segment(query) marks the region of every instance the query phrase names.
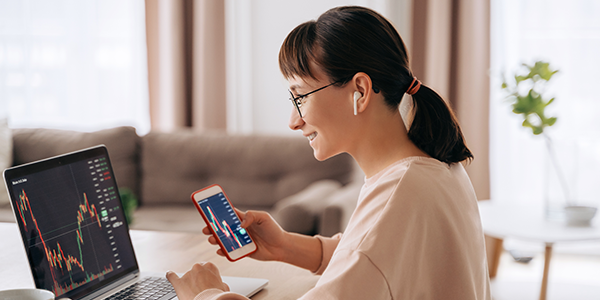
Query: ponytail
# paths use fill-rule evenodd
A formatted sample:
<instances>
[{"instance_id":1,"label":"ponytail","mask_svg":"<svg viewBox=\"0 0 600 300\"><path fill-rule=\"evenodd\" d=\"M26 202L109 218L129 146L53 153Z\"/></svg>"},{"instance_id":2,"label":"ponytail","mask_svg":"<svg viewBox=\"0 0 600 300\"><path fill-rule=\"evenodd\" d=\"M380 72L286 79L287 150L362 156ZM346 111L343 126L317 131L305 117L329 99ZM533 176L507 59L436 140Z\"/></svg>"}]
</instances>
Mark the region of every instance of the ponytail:
<instances>
[{"instance_id":1,"label":"ponytail","mask_svg":"<svg viewBox=\"0 0 600 300\"><path fill-rule=\"evenodd\" d=\"M454 163L473 159L473 155L466 145L463 135L457 120L451 109L441 97L435 91L422 84L417 92L413 94L414 117L408 132L409 139L419 148L432 157L446 163Z\"/></svg>"}]
</instances>

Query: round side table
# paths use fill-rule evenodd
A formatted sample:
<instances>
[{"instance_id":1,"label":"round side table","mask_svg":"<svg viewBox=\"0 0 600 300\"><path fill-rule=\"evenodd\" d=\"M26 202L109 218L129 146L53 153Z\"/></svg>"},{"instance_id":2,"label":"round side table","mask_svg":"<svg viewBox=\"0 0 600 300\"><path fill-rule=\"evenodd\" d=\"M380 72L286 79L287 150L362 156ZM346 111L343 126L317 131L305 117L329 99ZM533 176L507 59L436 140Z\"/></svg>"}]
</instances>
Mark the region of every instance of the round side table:
<instances>
[{"instance_id":1,"label":"round side table","mask_svg":"<svg viewBox=\"0 0 600 300\"><path fill-rule=\"evenodd\" d=\"M490 200L479 201L479 207L484 233L488 236L501 240L509 237L519 239L530 241L538 241L545 244L545 258L542 283L539 300L545 300L547 292L549 268L552 254L552 249L554 244L560 242L571 242L600 239L600 217L596 216L592 222L591 226L583 227L567 226L565 222L545 220L543 212L543 208L539 206L519 206L496 203ZM499 258L495 258L493 263L497 269Z\"/></svg>"}]
</instances>

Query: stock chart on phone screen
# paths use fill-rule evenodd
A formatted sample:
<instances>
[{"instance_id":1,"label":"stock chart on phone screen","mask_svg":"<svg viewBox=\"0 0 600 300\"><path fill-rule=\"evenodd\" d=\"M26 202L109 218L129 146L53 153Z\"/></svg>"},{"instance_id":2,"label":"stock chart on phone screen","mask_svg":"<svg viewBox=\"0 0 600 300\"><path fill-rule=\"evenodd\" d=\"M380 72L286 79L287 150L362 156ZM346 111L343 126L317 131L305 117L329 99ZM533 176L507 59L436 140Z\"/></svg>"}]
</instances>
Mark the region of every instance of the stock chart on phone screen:
<instances>
[{"instance_id":1,"label":"stock chart on phone screen","mask_svg":"<svg viewBox=\"0 0 600 300\"><path fill-rule=\"evenodd\" d=\"M130 241L120 237L117 231L126 231L127 227L122 213L117 188L114 183L106 157L95 157L90 159L29 175L13 182L11 187L16 199L14 204L18 224L24 229L27 253L34 265L31 266L37 287L44 288L52 291L58 296L88 284L96 284L130 266L123 262L136 261L126 253L132 253Z\"/></svg>"},{"instance_id":2,"label":"stock chart on phone screen","mask_svg":"<svg viewBox=\"0 0 600 300\"><path fill-rule=\"evenodd\" d=\"M233 209L229 204L223 193L219 193L208 198L198 201L198 203L206 216L208 217L209 224L216 233L228 252L235 250L251 242L251 240L246 231L246 230L241 227L241 223Z\"/></svg>"}]
</instances>

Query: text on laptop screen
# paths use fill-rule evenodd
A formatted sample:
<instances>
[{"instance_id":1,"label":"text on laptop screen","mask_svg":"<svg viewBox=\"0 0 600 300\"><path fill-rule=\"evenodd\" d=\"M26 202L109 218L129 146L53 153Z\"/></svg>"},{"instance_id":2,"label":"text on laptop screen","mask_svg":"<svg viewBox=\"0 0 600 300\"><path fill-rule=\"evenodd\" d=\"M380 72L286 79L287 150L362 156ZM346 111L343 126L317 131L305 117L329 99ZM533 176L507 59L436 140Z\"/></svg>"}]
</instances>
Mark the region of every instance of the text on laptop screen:
<instances>
[{"instance_id":1,"label":"text on laptop screen","mask_svg":"<svg viewBox=\"0 0 600 300\"><path fill-rule=\"evenodd\" d=\"M53 291L57 296L62 295L66 296L77 294L113 280L121 273L133 267L137 267L118 193L107 156L96 156L23 176L7 182L13 196L13 206L17 221L25 233L23 237L29 260L34 262L31 266L36 287Z\"/></svg>"}]
</instances>

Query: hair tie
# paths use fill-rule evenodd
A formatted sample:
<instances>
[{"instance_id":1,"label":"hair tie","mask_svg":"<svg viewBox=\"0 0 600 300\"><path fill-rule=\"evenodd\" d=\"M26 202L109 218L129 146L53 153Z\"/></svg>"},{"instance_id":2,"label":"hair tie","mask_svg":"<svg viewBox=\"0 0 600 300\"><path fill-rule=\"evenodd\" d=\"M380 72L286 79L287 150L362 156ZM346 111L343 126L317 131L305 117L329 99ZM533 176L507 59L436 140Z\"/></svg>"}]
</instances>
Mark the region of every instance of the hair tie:
<instances>
[{"instance_id":1,"label":"hair tie","mask_svg":"<svg viewBox=\"0 0 600 300\"><path fill-rule=\"evenodd\" d=\"M410 85L406 93L410 95L413 95L420 89L421 83L416 77L413 77L413 80Z\"/></svg>"}]
</instances>

